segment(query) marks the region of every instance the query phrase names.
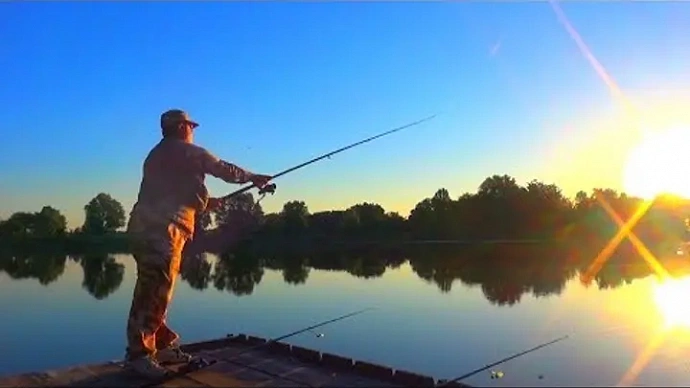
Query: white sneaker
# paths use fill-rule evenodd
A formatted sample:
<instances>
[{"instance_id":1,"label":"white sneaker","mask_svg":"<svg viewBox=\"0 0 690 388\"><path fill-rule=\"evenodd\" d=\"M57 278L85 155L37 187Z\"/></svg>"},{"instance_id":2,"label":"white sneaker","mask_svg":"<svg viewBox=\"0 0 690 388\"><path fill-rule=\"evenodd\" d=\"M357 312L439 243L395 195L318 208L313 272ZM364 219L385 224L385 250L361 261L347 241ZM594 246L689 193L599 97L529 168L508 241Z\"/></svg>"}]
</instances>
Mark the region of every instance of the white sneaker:
<instances>
[{"instance_id":1,"label":"white sneaker","mask_svg":"<svg viewBox=\"0 0 690 388\"><path fill-rule=\"evenodd\" d=\"M159 363L168 364L189 363L193 360L193 356L189 354L184 352L177 346L173 345L173 346L160 350L156 354L156 358Z\"/></svg>"},{"instance_id":2,"label":"white sneaker","mask_svg":"<svg viewBox=\"0 0 690 388\"><path fill-rule=\"evenodd\" d=\"M152 357L147 355L147 356L140 357L132 360L127 360L125 363L125 367L149 378L155 379L158 378L162 378L169 374L168 370L164 368Z\"/></svg>"}]
</instances>

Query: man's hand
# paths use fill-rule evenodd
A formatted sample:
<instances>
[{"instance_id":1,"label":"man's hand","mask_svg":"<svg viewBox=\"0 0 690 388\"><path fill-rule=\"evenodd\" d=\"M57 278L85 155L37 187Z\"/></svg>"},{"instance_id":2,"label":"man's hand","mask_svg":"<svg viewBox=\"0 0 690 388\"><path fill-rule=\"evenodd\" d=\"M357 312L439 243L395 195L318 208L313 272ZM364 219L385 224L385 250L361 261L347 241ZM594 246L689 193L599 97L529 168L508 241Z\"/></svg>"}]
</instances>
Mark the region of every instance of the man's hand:
<instances>
[{"instance_id":1,"label":"man's hand","mask_svg":"<svg viewBox=\"0 0 690 388\"><path fill-rule=\"evenodd\" d=\"M261 188L265 186L272 178L272 177L268 175L254 174L253 174L250 179L250 180L256 187Z\"/></svg>"},{"instance_id":2,"label":"man's hand","mask_svg":"<svg viewBox=\"0 0 690 388\"><path fill-rule=\"evenodd\" d=\"M207 204L205 211L211 211L216 209L221 206L221 205L223 201L219 198L209 198Z\"/></svg>"}]
</instances>

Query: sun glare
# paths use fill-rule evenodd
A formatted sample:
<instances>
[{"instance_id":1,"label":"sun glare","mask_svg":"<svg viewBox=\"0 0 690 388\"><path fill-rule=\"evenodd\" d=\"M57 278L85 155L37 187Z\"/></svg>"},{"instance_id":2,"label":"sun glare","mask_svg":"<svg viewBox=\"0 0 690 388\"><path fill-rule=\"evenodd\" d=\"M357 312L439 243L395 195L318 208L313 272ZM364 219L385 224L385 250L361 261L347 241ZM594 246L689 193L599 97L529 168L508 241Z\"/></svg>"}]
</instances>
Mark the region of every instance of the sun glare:
<instances>
[{"instance_id":1,"label":"sun glare","mask_svg":"<svg viewBox=\"0 0 690 388\"><path fill-rule=\"evenodd\" d=\"M688 301L688 295L690 295L690 277L678 279L669 279L660 284L656 285L653 290L653 299L668 328L677 327L690 328L690 301Z\"/></svg>"},{"instance_id":2,"label":"sun glare","mask_svg":"<svg viewBox=\"0 0 690 388\"><path fill-rule=\"evenodd\" d=\"M628 194L649 199L661 193L670 193L690 198L690 181L686 178L687 170L690 165L690 129L686 127L677 127L664 131L648 133L637 146L629 153L623 176L624 189Z\"/></svg>"}]
</instances>

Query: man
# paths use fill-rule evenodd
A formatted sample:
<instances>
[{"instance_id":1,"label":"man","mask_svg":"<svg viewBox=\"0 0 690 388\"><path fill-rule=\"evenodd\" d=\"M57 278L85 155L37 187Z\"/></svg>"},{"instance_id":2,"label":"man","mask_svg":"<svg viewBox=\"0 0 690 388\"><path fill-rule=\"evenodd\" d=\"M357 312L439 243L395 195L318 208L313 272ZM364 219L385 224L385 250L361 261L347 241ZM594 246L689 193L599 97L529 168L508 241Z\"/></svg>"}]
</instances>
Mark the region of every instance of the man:
<instances>
[{"instance_id":1,"label":"man","mask_svg":"<svg viewBox=\"0 0 690 388\"><path fill-rule=\"evenodd\" d=\"M214 156L203 148L193 144L193 132L198 125L183 110L173 109L161 114L162 140L150 151L143 165L143 176L137 201L133 207L127 229L132 242L133 255L137 264L137 278L127 326L127 338L126 363L129 368L150 377L163 377L167 371L159 364L171 362L190 362L193 358L179 349L179 336L166 325L167 309L172 298L175 281L179 271L184 244L193 237L197 212L212 210L220 204L219 198L209 198L204 182L205 175L209 174L230 183L241 183L251 182L258 187L263 187L270 181L270 176L253 174Z\"/></svg>"}]
</instances>

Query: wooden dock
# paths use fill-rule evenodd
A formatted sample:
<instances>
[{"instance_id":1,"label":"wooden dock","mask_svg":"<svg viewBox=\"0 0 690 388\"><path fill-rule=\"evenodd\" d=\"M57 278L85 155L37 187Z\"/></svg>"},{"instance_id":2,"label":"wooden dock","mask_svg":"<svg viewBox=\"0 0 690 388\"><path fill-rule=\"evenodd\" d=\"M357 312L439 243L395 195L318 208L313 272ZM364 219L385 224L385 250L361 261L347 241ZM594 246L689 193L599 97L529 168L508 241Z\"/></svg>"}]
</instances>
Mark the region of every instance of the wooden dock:
<instances>
[{"instance_id":1,"label":"wooden dock","mask_svg":"<svg viewBox=\"0 0 690 388\"><path fill-rule=\"evenodd\" d=\"M281 342L268 343L266 339L241 334L219 339L182 345L185 351L217 362L213 365L161 383L157 387L348 387L434 387L444 383L431 377L347 358ZM0 387L140 387L150 382L123 368L121 360L102 364L86 365L57 370L0 377ZM467 385L453 383L445 386L452 387L467 387Z\"/></svg>"}]
</instances>

